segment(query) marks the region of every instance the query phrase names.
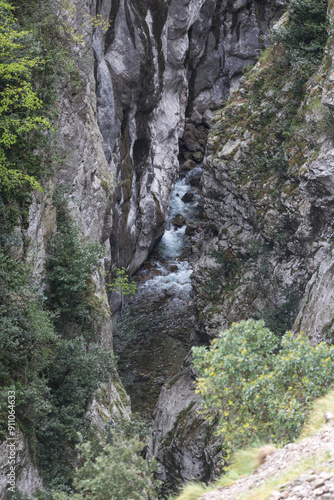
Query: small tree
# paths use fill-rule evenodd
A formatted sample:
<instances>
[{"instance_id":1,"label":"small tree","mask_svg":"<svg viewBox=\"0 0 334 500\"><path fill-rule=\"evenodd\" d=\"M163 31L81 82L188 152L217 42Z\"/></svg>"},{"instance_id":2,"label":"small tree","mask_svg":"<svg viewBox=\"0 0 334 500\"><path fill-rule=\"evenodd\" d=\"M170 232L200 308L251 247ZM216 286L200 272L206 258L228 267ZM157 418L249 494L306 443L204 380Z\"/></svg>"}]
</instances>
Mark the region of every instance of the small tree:
<instances>
[{"instance_id":1,"label":"small tree","mask_svg":"<svg viewBox=\"0 0 334 500\"><path fill-rule=\"evenodd\" d=\"M98 242L86 242L80 237L78 228L72 219L64 200L62 205L58 204L57 210L57 231L50 244L50 252L46 262L48 290L48 302L50 309L58 313L58 318L55 323L58 331L62 333L78 333L82 332L90 334L94 330L95 310L94 285L91 279L93 273L98 269L99 261L103 254L103 249Z\"/></svg>"},{"instance_id":2,"label":"small tree","mask_svg":"<svg viewBox=\"0 0 334 500\"><path fill-rule=\"evenodd\" d=\"M48 119L42 115L43 108L42 103L33 87L33 74L35 69L44 64L44 60L28 48L31 44L31 33L19 30L13 13L13 8L9 2L0 0L0 130L0 178L1 190L7 195L16 189L41 189L34 175L27 167L19 168L10 161L10 150L16 148L22 138L41 128L47 129L51 127Z\"/></svg>"},{"instance_id":3,"label":"small tree","mask_svg":"<svg viewBox=\"0 0 334 500\"><path fill-rule=\"evenodd\" d=\"M107 284L108 289L113 292L115 291L121 293L123 297L130 294L134 294L136 291L136 284L130 282L126 269L124 267L120 268L116 268L115 270L116 274L116 278L115 278L113 283L111 284Z\"/></svg>"},{"instance_id":4,"label":"small tree","mask_svg":"<svg viewBox=\"0 0 334 500\"><path fill-rule=\"evenodd\" d=\"M100 451L97 455L95 447L89 442L82 443L78 446L80 459L82 466L76 469L74 480L74 493L69 496L60 492L53 495L53 500L83 500L87 498L94 500L145 500L157 498L154 487L153 468L140 454L144 446L136 436L126 440L119 436L110 444L100 443Z\"/></svg>"}]
</instances>

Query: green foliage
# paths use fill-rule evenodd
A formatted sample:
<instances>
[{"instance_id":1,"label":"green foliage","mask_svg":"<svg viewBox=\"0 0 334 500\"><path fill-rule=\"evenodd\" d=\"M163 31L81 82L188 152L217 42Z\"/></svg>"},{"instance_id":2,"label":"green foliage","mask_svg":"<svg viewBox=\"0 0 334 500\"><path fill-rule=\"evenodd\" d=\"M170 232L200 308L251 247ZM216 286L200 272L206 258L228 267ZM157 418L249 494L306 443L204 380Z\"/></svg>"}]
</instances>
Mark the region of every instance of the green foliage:
<instances>
[{"instance_id":1,"label":"green foliage","mask_svg":"<svg viewBox=\"0 0 334 500\"><path fill-rule=\"evenodd\" d=\"M94 326L94 312L96 308L94 293L94 285L91 281L91 276L98 268L99 262L103 255L103 250L100 244L95 242L86 242L80 237L78 228L72 219L66 206L66 202L62 199L57 208L57 231L50 245L48 258L46 262L47 280L49 287L47 294L49 308L59 315L55 322L58 332L68 335L77 334L81 332L88 334L93 332Z\"/></svg>"},{"instance_id":2,"label":"green foliage","mask_svg":"<svg viewBox=\"0 0 334 500\"><path fill-rule=\"evenodd\" d=\"M320 62L322 57L324 47L328 37L327 29L328 31L327 12L328 0L291 0L288 9L288 21L272 32L272 38L274 42L278 42L283 44L286 50L286 55L293 70L297 73L299 77L306 79L310 76Z\"/></svg>"},{"instance_id":3,"label":"green foliage","mask_svg":"<svg viewBox=\"0 0 334 500\"><path fill-rule=\"evenodd\" d=\"M46 484L62 488L69 487L76 455L75 445L78 441L77 431L84 432L86 424L85 413L89 400L101 382L106 381L114 371L114 360L112 352L98 346L87 346L82 338L62 339L56 334L53 322L59 320L45 308L45 299L41 291L41 287L32 274L28 266L22 264L9 255L9 251L12 245L21 243L9 233L8 212L2 203L0 205L2 228L0 243L0 348L0 440L5 436L7 425L7 400L8 390L16 390L16 409L17 425L29 437L30 447L41 470ZM83 266L88 277L94 258L89 254ZM79 307L77 292L78 287L74 287L73 293L77 299L76 305Z\"/></svg>"},{"instance_id":4,"label":"green foliage","mask_svg":"<svg viewBox=\"0 0 334 500\"><path fill-rule=\"evenodd\" d=\"M13 14L13 8L9 2L0 1L0 77L1 81L0 90L0 179L1 191L8 197L18 188L27 192L33 189L41 189L34 175L25 166L11 163L11 150L18 147L20 141L32 136L39 128L46 129L50 128L50 122L43 114L42 103L33 87L33 75L36 68L44 64L44 60L30 48L31 38L31 33L19 29Z\"/></svg>"},{"instance_id":5,"label":"green foliage","mask_svg":"<svg viewBox=\"0 0 334 500\"><path fill-rule=\"evenodd\" d=\"M23 430L32 435L40 419L48 414L50 407L48 400L49 389L43 374L50 364L57 339L49 315L43 308L43 297L38 291L37 286L25 267L4 253L0 246L0 288L1 292L0 301L0 384L2 388L1 407L0 415L6 415L6 392L16 386L17 398L17 417ZM6 426L6 417L0 420L0 437L3 436Z\"/></svg>"},{"instance_id":6,"label":"green foliage","mask_svg":"<svg viewBox=\"0 0 334 500\"><path fill-rule=\"evenodd\" d=\"M276 335L283 335L293 324L298 311L301 295L290 288L286 287L282 289L284 300L280 305L274 304L261 310L256 317L263 320L266 326Z\"/></svg>"},{"instance_id":7,"label":"green foliage","mask_svg":"<svg viewBox=\"0 0 334 500\"><path fill-rule=\"evenodd\" d=\"M310 403L316 398L326 393L334 380L334 348L323 344L313 347L304 335L293 336L291 332L287 332L280 340L264 326L263 321L248 320L233 325L212 342L210 349L203 347L193 347L194 366L200 375L197 384L197 391L203 399L202 413L211 422L218 418L218 432L224 439L223 447L228 455L233 450L257 439L271 440L285 443L294 439L299 433L306 418Z\"/></svg>"},{"instance_id":8,"label":"green foliage","mask_svg":"<svg viewBox=\"0 0 334 500\"><path fill-rule=\"evenodd\" d=\"M83 465L76 470L74 483L76 494L70 495L69 500L82 500L85 498L89 498L93 500L140 500L157 498L153 487L152 468L148 462L140 456L144 444L136 438L132 438L127 441L120 439L114 440L113 444L105 444L101 443L102 450L98 456L95 455L93 448L90 442L82 443L79 447L79 456ZM60 500L67 497L55 496L54 500Z\"/></svg>"},{"instance_id":9,"label":"green foliage","mask_svg":"<svg viewBox=\"0 0 334 500\"><path fill-rule=\"evenodd\" d=\"M118 417L115 415L113 415L112 420L108 422L107 431L107 440L109 444L111 444L120 437L125 440L128 440L134 437L138 438L144 443L147 439L150 433L150 429L148 425L145 420L141 418L138 414L132 414L131 421L124 417Z\"/></svg>"},{"instance_id":10,"label":"green foliage","mask_svg":"<svg viewBox=\"0 0 334 500\"><path fill-rule=\"evenodd\" d=\"M286 178L289 165L287 159L281 154L276 154L275 156L263 155L255 153L254 155L248 156L245 162L246 168L254 170L258 173L263 173L267 174L272 172L283 178Z\"/></svg>"},{"instance_id":11,"label":"green foliage","mask_svg":"<svg viewBox=\"0 0 334 500\"><path fill-rule=\"evenodd\" d=\"M107 284L107 286L111 292L115 291L121 293L122 295L126 295L133 294L136 292L136 284L129 281L129 277L128 277L126 269L123 266L121 269L117 268L115 268L116 276L113 283L111 284Z\"/></svg>"},{"instance_id":12,"label":"green foliage","mask_svg":"<svg viewBox=\"0 0 334 500\"><path fill-rule=\"evenodd\" d=\"M50 395L51 408L46 420L40 423L37 433L39 443L38 450L38 463L42 471L47 484L53 487L61 488L70 482L75 456L74 446L78 441L78 432L85 431L85 413L88 401L101 382L107 380L114 370L114 358L112 352L104 349L99 346L87 348L80 338L69 340L59 340L52 362L46 373Z\"/></svg>"},{"instance_id":13,"label":"green foliage","mask_svg":"<svg viewBox=\"0 0 334 500\"><path fill-rule=\"evenodd\" d=\"M81 500L88 497L96 500L151 499L156 498L156 489L159 483L152 478L155 467L155 462L148 463L142 456L146 438L148 437L148 428L145 422L136 416L131 421L123 417L113 417L108 426L106 439L94 442L81 440L77 448L79 452L79 464L74 474L74 491L69 496L62 493L53 493L50 499L55 500ZM42 496L40 500L48 500Z\"/></svg>"}]
</instances>

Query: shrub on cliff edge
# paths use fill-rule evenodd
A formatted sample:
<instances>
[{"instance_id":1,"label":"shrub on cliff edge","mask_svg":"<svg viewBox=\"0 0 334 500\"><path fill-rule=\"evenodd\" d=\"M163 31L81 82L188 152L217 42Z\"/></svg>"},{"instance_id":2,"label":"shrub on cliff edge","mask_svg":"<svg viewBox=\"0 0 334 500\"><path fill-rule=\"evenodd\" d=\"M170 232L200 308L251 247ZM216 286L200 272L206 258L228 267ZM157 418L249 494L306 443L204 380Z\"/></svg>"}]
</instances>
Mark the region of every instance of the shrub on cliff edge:
<instances>
[{"instance_id":1,"label":"shrub on cliff edge","mask_svg":"<svg viewBox=\"0 0 334 500\"><path fill-rule=\"evenodd\" d=\"M285 443L295 439L300 432L305 421L310 403L316 398L324 395L334 380L334 347L322 343L313 347L303 333L295 336L289 331L280 339L266 328L263 321L248 320L233 325L214 339L209 349L202 347L193 347L194 365L199 374L196 391L201 394L203 400L202 407L203 416L210 421L218 421L218 432L224 439L224 447L228 455L234 449L244 446L253 440L262 439Z\"/></svg>"}]
</instances>

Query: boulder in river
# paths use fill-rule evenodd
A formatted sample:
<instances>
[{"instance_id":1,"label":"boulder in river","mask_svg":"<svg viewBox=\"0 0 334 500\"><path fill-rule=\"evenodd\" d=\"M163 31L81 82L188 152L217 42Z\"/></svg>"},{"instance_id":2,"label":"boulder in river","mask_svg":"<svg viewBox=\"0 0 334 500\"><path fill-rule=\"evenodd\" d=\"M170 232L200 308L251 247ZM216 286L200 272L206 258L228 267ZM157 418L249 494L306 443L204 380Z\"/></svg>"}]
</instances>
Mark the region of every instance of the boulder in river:
<instances>
[{"instance_id":1,"label":"boulder in river","mask_svg":"<svg viewBox=\"0 0 334 500\"><path fill-rule=\"evenodd\" d=\"M198 228L198 224L195 222L190 221L187 223L186 234L189 236L194 234Z\"/></svg>"},{"instance_id":2,"label":"boulder in river","mask_svg":"<svg viewBox=\"0 0 334 500\"><path fill-rule=\"evenodd\" d=\"M175 226L181 227L185 225L186 224L186 220L184 216L181 214L177 214L172 220L172 224Z\"/></svg>"},{"instance_id":3,"label":"boulder in river","mask_svg":"<svg viewBox=\"0 0 334 500\"><path fill-rule=\"evenodd\" d=\"M188 203L194 201L194 193L190 191L188 193L187 191L181 199L184 203Z\"/></svg>"},{"instance_id":4,"label":"boulder in river","mask_svg":"<svg viewBox=\"0 0 334 500\"><path fill-rule=\"evenodd\" d=\"M203 161L203 153L200 151L196 151L198 152L194 152L192 155L195 162L199 163Z\"/></svg>"},{"instance_id":5,"label":"boulder in river","mask_svg":"<svg viewBox=\"0 0 334 500\"><path fill-rule=\"evenodd\" d=\"M189 159L188 159L180 166L180 170L183 171L189 171L196 167L196 164L193 160Z\"/></svg>"}]
</instances>

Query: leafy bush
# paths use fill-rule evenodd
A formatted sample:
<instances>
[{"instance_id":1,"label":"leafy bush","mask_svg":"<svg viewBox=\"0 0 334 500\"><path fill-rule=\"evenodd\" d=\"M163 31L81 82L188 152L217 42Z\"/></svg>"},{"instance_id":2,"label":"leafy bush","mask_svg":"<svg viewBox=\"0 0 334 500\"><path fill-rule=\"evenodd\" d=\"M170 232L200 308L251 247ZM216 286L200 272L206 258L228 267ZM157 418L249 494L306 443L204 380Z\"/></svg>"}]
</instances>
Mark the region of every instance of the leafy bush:
<instances>
[{"instance_id":1,"label":"leafy bush","mask_svg":"<svg viewBox=\"0 0 334 500\"><path fill-rule=\"evenodd\" d=\"M40 423L37 434L39 444L37 458L47 484L53 487L63 487L70 484L76 454L74 449L78 439L78 432L84 432L86 424L85 415L87 404L100 383L108 379L114 370L114 358L111 351L107 351L99 346L87 348L80 338L70 340L60 340L50 366L46 372L50 394L51 407L47 418Z\"/></svg>"},{"instance_id":2,"label":"leafy bush","mask_svg":"<svg viewBox=\"0 0 334 500\"><path fill-rule=\"evenodd\" d=\"M16 412L18 427L29 436L31 449L35 454L47 483L60 484L69 484L73 467L70 462L75 460L75 445L78 441L77 432L85 429L85 412L89 401L100 382L106 381L114 369L114 359L112 353L99 346L92 346L88 348L80 338L68 340L59 338L55 331L49 314L44 308L44 298L29 273L29 269L12 258L0 246L0 387L0 440L4 437L7 427L7 402L8 390L16 390Z\"/></svg>"},{"instance_id":3,"label":"leafy bush","mask_svg":"<svg viewBox=\"0 0 334 500\"><path fill-rule=\"evenodd\" d=\"M271 440L285 443L294 439L299 433L307 415L307 410L312 401L326 392L334 380L334 348L322 343L313 348L304 335L293 336L290 331L280 339L264 327L263 321L248 320L233 325L212 342L210 348L200 347L193 347L194 365L199 374L196 391L203 397L202 413L210 421L218 420L218 432L224 439L224 448L227 453L255 439Z\"/></svg>"},{"instance_id":4,"label":"leafy bush","mask_svg":"<svg viewBox=\"0 0 334 500\"><path fill-rule=\"evenodd\" d=\"M116 274L116 278L115 278L113 283L111 284L107 284L107 286L111 292L115 291L120 293L124 296L131 294L134 294L136 291L136 284L130 282L125 268L124 267L120 269L118 268L115 269Z\"/></svg>"},{"instance_id":5,"label":"leafy bush","mask_svg":"<svg viewBox=\"0 0 334 500\"><path fill-rule=\"evenodd\" d=\"M57 339L48 314L43 308L43 296L37 291L36 286L25 267L3 252L0 246L0 287L1 291L0 302L0 384L3 396L1 398L0 409L4 419L0 421L0 439L6 428L6 397L7 391L16 388L17 396L17 415L21 428L31 435L41 419L51 410L48 401L49 390L43 374L51 362Z\"/></svg>"},{"instance_id":6,"label":"leafy bush","mask_svg":"<svg viewBox=\"0 0 334 500\"><path fill-rule=\"evenodd\" d=\"M54 494L54 500L82 500L87 497L93 500L125 500L123 499L140 500L157 498L153 487L152 468L148 462L139 455L143 448L143 443L136 438L132 438L126 441L121 438L117 438L112 444L105 444L101 443L101 452L97 457L90 442L81 443L79 447L79 456L83 465L76 470L74 484L76 493L68 497L62 494Z\"/></svg>"},{"instance_id":7,"label":"leafy bush","mask_svg":"<svg viewBox=\"0 0 334 500\"><path fill-rule=\"evenodd\" d=\"M40 128L46 129L51 126L48 120L42 113L42 103L33 87L33 77L34 69L44 63L42 58L29 48L31 41L31 34L18 28L11 4L5 1L0 1L0 73L1 77L0 94L0 172L1 190L7 197L18 188L28 191L32 189L41 189L34 175L27 169L12 164L10 160L10 152L13 148L17 148L21 139L25 138Z\"/></svg>"}]
</instances>

